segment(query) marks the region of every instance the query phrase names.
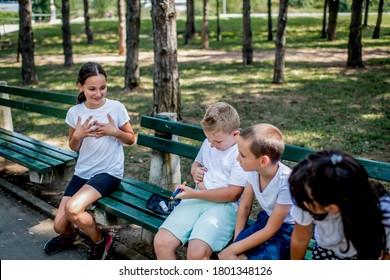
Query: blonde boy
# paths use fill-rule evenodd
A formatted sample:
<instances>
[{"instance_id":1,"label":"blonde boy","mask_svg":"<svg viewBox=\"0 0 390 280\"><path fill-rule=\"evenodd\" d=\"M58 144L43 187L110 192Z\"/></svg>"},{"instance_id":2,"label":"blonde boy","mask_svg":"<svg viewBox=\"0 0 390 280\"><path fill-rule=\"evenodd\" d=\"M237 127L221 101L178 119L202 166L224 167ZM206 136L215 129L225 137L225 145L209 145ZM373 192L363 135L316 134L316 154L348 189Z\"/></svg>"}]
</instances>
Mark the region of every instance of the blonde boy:
<instances>
[{"instance_id":1,"label":"blonde boy","mask_svg":"<svg viewBox=\"0 0 390 280\"><path fill-rule=\"evenodd\" d=\"M176 259L176 250L179 246L188 242L187 259L209 259L212 253L222 250L232 238L236 219L237 201L241 196L246 180L246 175L237 160L238 153L237 144L240 121L237 111L229 104L222 102L217 102L208 108L201 122L202 127L207 138L204 142L192 166L191 171L194 181L198 186L194 189L184 186L178 186L182 190L176 197L183 200L167 218L155 236L154 245L157 259Z\"/></svg>"},{"instance_id":2,"label":"blonde boy","mask_svg":"<svg viewBox=\"0 0 390 280\"><path fill-rule=\"evenodd\" d=\"M248 172L246 184L242 199L239 206L235 231L235 242L218 254L220 259L284 259L288 258L291 233L293 229L294 221L289 213L292 203L289 188L288 179L291 172L290 168L280 162L281 157L284 150L284 142L283 137L279 129L272 125L263 123L252 126L242 131L238 144L239 153L238 160L244 170ZM256 197L263 210L259 212L255 223L247 228L246 227L247 221L251 211L254 197Z\"/></svg>"}]
</instances>

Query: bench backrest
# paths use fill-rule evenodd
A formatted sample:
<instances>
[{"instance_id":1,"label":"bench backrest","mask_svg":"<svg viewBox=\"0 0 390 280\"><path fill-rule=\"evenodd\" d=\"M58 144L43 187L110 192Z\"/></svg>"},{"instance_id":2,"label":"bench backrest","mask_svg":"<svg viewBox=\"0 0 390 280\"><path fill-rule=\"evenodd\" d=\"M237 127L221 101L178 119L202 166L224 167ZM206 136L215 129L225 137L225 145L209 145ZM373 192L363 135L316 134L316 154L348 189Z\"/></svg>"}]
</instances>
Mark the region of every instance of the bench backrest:
<instances>
[{"instance_id":1,"label":"bench backrest","mask_svg":"<svg viewBox=\"0 0 390 280\"><path fill-rule=\"evenodd\" d=\"M153 135L141 133L138 134L137 144L152 148L159 151L178 155L193 159L195 158L200 148L200 145L189 144L181 142L170 140L169 135L175 135L192 140L202 141L206 138L201 127L199 126L181 123L159 118L147 116L141 116L141 127L152 129L156 131L165 133L168 137L164 138L157 135ZM390 181L390 164L382 162L359 158L356 158L366 169L370 178L386 181ZM298 162L303 159L315 151L310 149L286 144L284 153L282 157L283 160L294 162Z\"/></svg>"},{"instance_id":2,"label":"bench backrest","mask_svg":"<svg viewBox=\"0 0 390 280\"><path fill-rule=\"evenodd\" d=\"M8 107L42 114L64 119L68 110L70 106L66 106L66 108L59 107L59 104L75 105L77 101L77 96L68 94L51 92L40 90L30 89L4 85L0 85L0 93L1 93L8 94L10 98L5 98L0 94L0 105Z\"/></svg>"}]
</instances>

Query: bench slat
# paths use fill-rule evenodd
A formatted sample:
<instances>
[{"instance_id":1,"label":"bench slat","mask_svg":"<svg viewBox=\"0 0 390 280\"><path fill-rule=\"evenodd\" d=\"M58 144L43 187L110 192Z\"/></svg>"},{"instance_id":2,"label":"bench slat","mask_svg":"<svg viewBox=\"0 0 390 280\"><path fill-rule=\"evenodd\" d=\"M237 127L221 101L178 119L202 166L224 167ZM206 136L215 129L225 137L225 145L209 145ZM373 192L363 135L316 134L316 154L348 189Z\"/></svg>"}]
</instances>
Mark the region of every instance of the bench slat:
<instances>
[{"instance_id":1,"label":"bench slat","mask_svg":"<svg viewBox=\"0 0 390 280\"><path fill-rule=\"evenodd\" d=\"M137 143L139 145L145 146L163 152L171 153L193 159L195 158L200 148L198 147L183 143L169 140L145 134L138 134Z\"/></svg>"},{"instance_id":2,"label":"bench slat","mask_svg":"<svg viewBox=\"0 0 390 280\"><path fill-rule=\"evenodd\" d=\"M125 177L122 179L122 183L126 183L148 191L154 193L167 197L171 197L169 196L173 193L169 191L161 188L161 187L144 182L140 181L130 177Z\"/></svg>"},{"instance_id":3,"label":"bench slat","mask_svg":"<svg viewBox=\"0 0 390 280\"><path fill-rule=\"evenodd\" d=\"M57 108L45 105L33 104L31 103L12 100L0 98L0 105L9 107L26 111L38 113L46 115L64 119L68 110L66 109Z\"/></svg>"},{"instance_id":4,"label":"bench slat","mask_svg":"<svg viewBox=\"0 0 390 280\"><path fill-rule=\"evenodd\" d=\"M6 93L10 95L15 95L34 99L50 101L60 103L74 105L77 103L77 96L68 94L52 92L43 91L43 90L30 89L4 85L0 85L0 92L2 93Z\"/></svg>"},{"instance_id":5,"label":"bench slat","mask_svg":"<svg viewBox=\"0 0 390 280\"><path fill-rule=\"evenodd\" d=\"M79 154L75 152L70 150L64 149L60 147L44 142L35 139L27 136L20 133L7 130L3 128L0 128L0 134L2 134L10 136L32 144L41 147L52 150L59 153L72 158L77 158Z\"/></svg>"},{"instance_id":6,"label":"bench slat","mask_svg":"<svg viewBox=\"0 0 390 280\"><path fill-rule=\"evenodd\" d=\"M188 138L196 140L202 141L206 139L206 137L201 127L193 125L170 121L168 120L157 118L146 116L142 116L140 124L141 124L141 127L144 127L159 131L161 131Z\"/></svg>"},{"instance_id":7,"label":"bench slat","mask_svg":"<svg viewBox=\"0 0 390 280\"><path fill-rule=\"evenodd\" d=\"M5 158L14 162L21 165L25 166L31 170L35 171L41 174L44 174L51 173L53 170L52 166L48 165L44 163L31 158L27 157L26 156L11 150L6 149L2 147L0 151L0 155Z\"/></svg>"},{"instance_id":8,"label":"bench slat","mask_svg":"<svg viewBox=\"0 0 390 280\"><path fill-rule=\"evenodd\" d=\"M0 139L0 145L2 149L6 149L11 150L19 154L24 155L37 161L39 161L47 164L51 166L58 166L65 165L65 162L48 156L42 153L31 150L22 146L11 143Z\"/></svg>"},{"instance_id":9,"label":"bench slat","mask_svg":"<svg viewBox=\"0 0 390 280\"><path fill-rule=\"evenodd\" d=\"M121 191L115 191L110 195L110 199L111 197L119 202L127 205L134 208L147 214L153 216L162 220L165 220L166 216L154 212L146 207L147 200L142 199L138 197L132 196L129 194L125 193ZM149 196L147 197L149 197L153 194L149 194Z\"/></svg>"},{"instance_id":10,"label":"bench slat","mask_svg":"<svg viewBox=\"0 0 390 280\"><path fill-rule=\"evenodd\" d=\"M156 233L158 229L162 224L162 220L138 210L114 200L108 197L104 197L95 202L94 204L101 209L109 213L125 220L131 223L134 223L152 232Z\"/></svg>"},{"instance_id":11,"label":"bench slat","mask_svg":"<svg viewBox=\"0 0 390 280\"><path fill-rule=\"evenodd\" d=\"M38 154L36 159L44 161L52 165L57 165L61 163L49 163L49 162L40 158L40 155L43 155L43 157L48 157L54 160L56 160L67 165L75 165L75 158L44 147L34 145L28 142L23 141L19 139L10 137L11 136L4 135L0 133L0 140L3 146L5 146L13 150L18 151L20 146Z\"/></svg>"}]
</instances>

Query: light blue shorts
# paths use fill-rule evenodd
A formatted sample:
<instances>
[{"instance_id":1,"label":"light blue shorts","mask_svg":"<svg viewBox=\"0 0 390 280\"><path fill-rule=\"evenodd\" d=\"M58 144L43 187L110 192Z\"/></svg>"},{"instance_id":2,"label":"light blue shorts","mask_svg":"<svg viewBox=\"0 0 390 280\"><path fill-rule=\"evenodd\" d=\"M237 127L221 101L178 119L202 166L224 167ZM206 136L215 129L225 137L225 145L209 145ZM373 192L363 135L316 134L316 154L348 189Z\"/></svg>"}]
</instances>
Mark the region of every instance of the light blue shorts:
<instances>
[{"instance_id":1,"label":"light blue shorts","mask_svg":"<svg viewBox=\"0 0 390 280\"><path fill-rule=\"evenodd\" d=\"M214 252L220 252L228 243L232 239L234 232L236 220L236 214L235 207L230 203L219 203L198 199L185 199L179 204L167 218L161 226L163 228L171 232L174 236L180 240L182 244L186 244L189 240L198 239L203 241L209 245Z\"/></svg>"}]
</instances>

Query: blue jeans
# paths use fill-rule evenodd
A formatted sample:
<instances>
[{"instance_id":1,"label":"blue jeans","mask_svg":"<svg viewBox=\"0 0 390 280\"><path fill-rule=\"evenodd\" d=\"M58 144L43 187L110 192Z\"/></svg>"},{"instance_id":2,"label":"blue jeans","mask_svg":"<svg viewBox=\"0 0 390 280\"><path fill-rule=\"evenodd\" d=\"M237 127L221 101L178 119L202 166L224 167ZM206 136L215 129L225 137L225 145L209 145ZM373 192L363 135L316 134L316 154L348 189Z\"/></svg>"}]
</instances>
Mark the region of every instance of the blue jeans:
<instances>
[{"instance_id":1,"label":"blue jeans","mask_svg":"<svg viewBox=\"0 0 390 280\"><path fill-rule=\"evenodd\" d=\"M289 259L290 255L290 244L291 236L294 226L293 224L283 223L281 227L277 233L271 238L264 243L243 253L250 260L272 260ZM242 230L234 241L235 242L242 240L246 238L265 227L266 224L269 218L268 214L264 211L260 211L258 214L257 219L252 225Z\"/></svg>"}]
</instances>

